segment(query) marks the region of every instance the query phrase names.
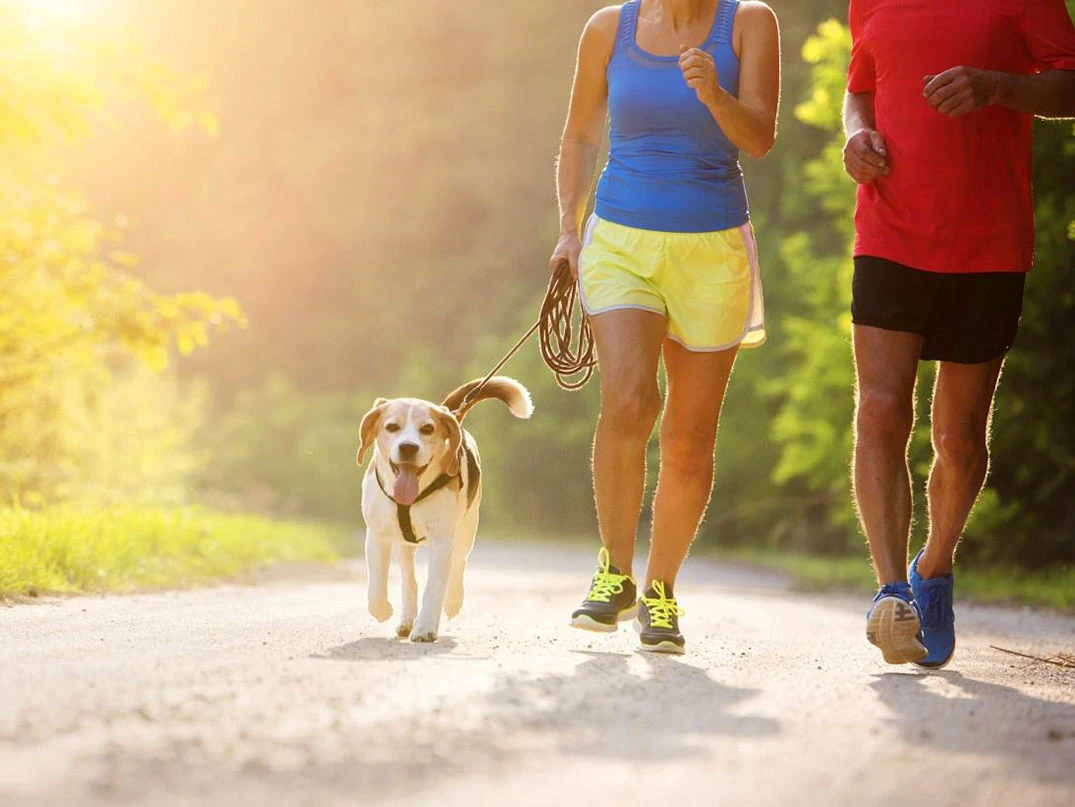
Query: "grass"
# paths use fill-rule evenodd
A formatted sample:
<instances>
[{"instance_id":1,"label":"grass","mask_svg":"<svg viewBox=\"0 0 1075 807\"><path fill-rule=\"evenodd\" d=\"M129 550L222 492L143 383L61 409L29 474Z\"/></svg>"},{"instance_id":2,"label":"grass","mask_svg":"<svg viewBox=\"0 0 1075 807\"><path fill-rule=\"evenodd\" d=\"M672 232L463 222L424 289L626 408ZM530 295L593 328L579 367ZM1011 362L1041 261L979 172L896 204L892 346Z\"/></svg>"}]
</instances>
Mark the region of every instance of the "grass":
<instances>
[{"instance_id":1,"label":"grass","mask_svg":"<svg viewBox=\"0 0 1075 807\"><path fill-rule=\"evenodd\" d=\"M0 598L51 593L121 592L142 589L186 587L232 576L255 568L281 562L304 561L332 562L338 559L346 543L343 529L314 523L278 522L255 516L218 514L196 509L165 509L142 507L121 507L101 510L64 509L41 512L18 509L0 509Z\"/></svg>"},{"instance_id":2,"label":"grass","mask_svg":"<svg viewBox=\"0 0 1075 807\"><path fill-rule=\"evenodd\" d=\"M1014 569L960 567L957 572L957 596L962 599L983 603L1021 604L1075 611L1075 568L1069 566L1038 572ZM831 557L781 552L760 548L740 547L712 550L712 554L718 557L785 572L791 576L798 588L813 591L839 590L871 592L877 590L872 569L866 557Z\"/></svg>"},{"instance_id":3,"label":"grass","mask_svg":"<svg viewBox=\"0 0 1075 807\"><path fill-rule=\"evenodd\" d=\"M352 551L345 527L317 523L274 521L260 516L219 514L197 509L166 509L142 507L120 507L101 510L62 509L42 512L19 509L0 509L0 599L44 593L92 593L187 587L230 577L257 568L283 562L333 562ZM751 547L715 548L698 545L698 553L788 573L800 590L872 592L876 586L866 556L829 557ZM1016 603L1075 611L1075 567L1065 567L1039 573L1016 570L960 568L957 583L959 598L985 603ZM493 536L515 535L514 531L493 531ZM518 540L534 540L539 536L519 535Z\"/></svg>"}]
</instances>

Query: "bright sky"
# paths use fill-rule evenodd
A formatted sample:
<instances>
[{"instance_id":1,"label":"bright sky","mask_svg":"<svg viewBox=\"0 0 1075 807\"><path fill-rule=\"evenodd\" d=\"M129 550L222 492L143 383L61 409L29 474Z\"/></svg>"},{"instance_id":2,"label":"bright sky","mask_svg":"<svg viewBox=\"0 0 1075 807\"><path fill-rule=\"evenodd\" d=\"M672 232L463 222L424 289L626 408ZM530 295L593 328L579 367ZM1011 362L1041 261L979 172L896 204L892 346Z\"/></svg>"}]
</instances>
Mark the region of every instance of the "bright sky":
<instances>
[{"instance_id":1,"label":"bright sky","mask_svg":"<svg viewBox=\"0 0 1075 807\"><path fill-rule=\"evenodd\" d=\"M63 21L67 22L76 21L88 15L95 0L17 0L19 4L23 6L35 16L48 20Z\"/></svg>"}]
</instances>

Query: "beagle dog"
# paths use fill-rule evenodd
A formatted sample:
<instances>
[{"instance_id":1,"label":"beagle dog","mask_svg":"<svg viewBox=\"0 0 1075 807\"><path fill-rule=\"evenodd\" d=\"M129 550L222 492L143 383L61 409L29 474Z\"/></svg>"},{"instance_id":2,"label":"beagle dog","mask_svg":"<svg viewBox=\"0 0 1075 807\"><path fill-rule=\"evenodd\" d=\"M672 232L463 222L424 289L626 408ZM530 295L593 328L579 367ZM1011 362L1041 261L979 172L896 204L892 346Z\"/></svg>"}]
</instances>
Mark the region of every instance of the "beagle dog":
<instances>
[{"instance_id":1,"label":"beagle dog","mask_svg":"<svg viewBox=\"0 0 1075 807\"><path fill-rule=\"evenodd\" d=\"M361 466L371 446L375 450L362 485L362 513L367 527L365 549L368 577L368 610L381 623L394 613L386 592L390 558L394 554L402 574L402 612L396 633L415 642L433 642L437 638L442 610L450 619L459 613L463 603L465 566L476 536L481 495L481 466L476 441L460 424L471 407L483 399L503 400L512 414L521 419L530 418L533 408L529 392L518 381L497 375L468 400L467 395L482 383L474 380L453 391L441 405L413 398L377 399L360 424L360 444L355 461ZM419 612L415 562L416 549L424 543L429 548L428 577Z\"/></svg>"}]
</instances>

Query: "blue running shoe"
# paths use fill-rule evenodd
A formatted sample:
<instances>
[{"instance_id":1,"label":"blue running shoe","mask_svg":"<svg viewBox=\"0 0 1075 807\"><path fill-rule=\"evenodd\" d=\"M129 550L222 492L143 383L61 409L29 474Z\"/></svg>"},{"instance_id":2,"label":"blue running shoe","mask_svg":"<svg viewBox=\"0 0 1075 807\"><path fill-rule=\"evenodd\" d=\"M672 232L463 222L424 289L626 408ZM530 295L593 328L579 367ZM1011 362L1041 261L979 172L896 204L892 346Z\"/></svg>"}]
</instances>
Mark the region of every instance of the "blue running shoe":
<instances>
[{"instance_id":1,"label":"blue running shoe","mask_svg":"<svg viewBox=\"0 0 1075 807\"><path fill-rule=\"evenodd\" d=\"M920 634L921 618L909 583L885 584L875 597L867 616L867 637L870 642L881 649L886 663L901 664L920 661L928 655Z\"/></svg>"},{"instance_id":2,"label":"blue running shoe","mask_svg":"<svg viewBox=\"0 0 1075 807\"><path fill-rule=\"evenodd\" d=\"M922 638L928 654L925 658L914 662L919 666L932 669L942 668L950 662L955 648L954 612L953 608L954 580L952 573L944 577L925 579L918 574L917 565L925 550L921 550L909 566L909 578L915 600L919 607L922 621Z\"/></svg>"}]
</instances>

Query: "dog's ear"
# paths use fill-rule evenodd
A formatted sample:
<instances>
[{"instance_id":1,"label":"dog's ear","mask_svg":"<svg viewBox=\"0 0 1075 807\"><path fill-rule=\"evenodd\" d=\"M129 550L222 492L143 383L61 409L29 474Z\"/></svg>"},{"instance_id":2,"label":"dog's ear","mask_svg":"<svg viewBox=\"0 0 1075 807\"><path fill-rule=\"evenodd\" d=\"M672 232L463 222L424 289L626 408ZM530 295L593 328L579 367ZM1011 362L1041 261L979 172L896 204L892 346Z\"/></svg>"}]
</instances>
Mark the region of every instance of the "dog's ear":
<instances>
[{"instance_id":1,"label":"dog's ear","mask_svg":"<svg viewBox=\"0 0 1075 807\"><path fill-rule=\"evenodd\" d=\"M374 441L380 418L386 405L389 401L383 398L377 398L371 408L362 419L360 427L360 444L356 456L356 463L361 467L365 456Z\"/></svg>"},{"instance_id":2,"label":"dog's ear","mask_svg":"<svg viewBox=\"0 0 1075 807\"><path fill-rule=\"evenodd\" d=\"M445 461L445 468L444 473L450 476L457 476L460 471L460 449L463 439L461 426L457 418L447 409L443 407L436 407L434 411L435 416L446 430L449 446Z\"/></svg>"}]
</instances>

